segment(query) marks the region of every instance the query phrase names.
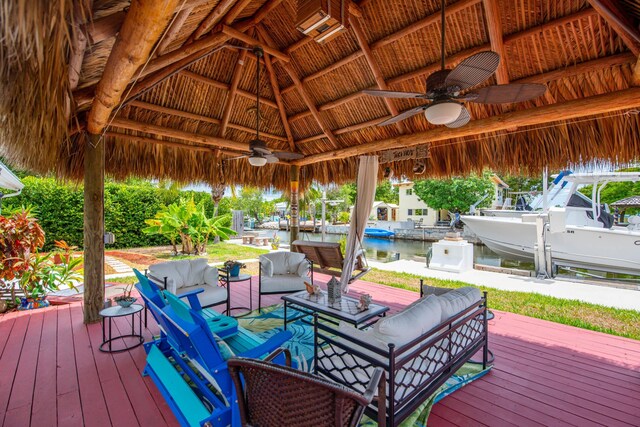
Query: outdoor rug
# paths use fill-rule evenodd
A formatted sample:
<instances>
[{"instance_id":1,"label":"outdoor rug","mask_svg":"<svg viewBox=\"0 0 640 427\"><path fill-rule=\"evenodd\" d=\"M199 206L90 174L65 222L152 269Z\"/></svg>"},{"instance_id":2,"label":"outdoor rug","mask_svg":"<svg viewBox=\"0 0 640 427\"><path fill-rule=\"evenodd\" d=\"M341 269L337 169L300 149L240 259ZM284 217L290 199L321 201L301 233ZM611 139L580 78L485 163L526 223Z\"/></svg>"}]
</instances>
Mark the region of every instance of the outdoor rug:
<instances>
[{"instance_id":1,"label":"outdoor rug","mask_svg":"<svg viewBox=\"0 0 640 427\"><path fill-rule=\"evenodd\" d=\"M482 370L482 365L470 363L466 363L409 417L400 425L404 427L425 427L432 407L437 402L464 386L486 374L492 367ZM308 316L287 324L287 329L293 333L293 338L283 346L290 350L292 357L297 363L301 370L311 371L313 367L313 358L314 332L311 324L312 316ZM284 310L283 303L262 308L262 314L257 309L245 316L238 319L239 325L266 339L283 330L284 316ZM377 426L377 422L365 416L360 424L361 427ZM300 317L301 313L289 307L288 312L288 319Z\"/></svg>"}]
</instances>

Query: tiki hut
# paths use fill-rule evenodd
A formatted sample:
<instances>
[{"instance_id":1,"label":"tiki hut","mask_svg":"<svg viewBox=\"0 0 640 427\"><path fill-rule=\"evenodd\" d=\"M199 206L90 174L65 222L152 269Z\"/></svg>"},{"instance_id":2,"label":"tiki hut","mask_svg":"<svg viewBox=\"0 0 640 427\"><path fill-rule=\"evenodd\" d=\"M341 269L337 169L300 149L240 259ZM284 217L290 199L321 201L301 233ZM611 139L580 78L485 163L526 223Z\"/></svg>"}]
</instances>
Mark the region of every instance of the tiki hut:
<instances>
[{"instance_id":1,"label":"tiki hut","mask_svg":"<svg viewBox=\"0 0 640 427\"><path fill-rule=\"evenodd\" d=\"M131 176L286 188L291 178L324 183L354 180L358 155L428 145L427 161L419 171L432 176L461 174L489 167L497 171L540 171L544 166L555 167L598 159L620 162L635 161L640 153L640 87L640 64L639 8L636 1L574 0L447 0L444 37L446 67L451 69L470 56L491 49L501 58L496 72L478 86L531 83L547 85L544 95L524 102L504 104L465 103L472 121L458 128L429 124L422 113L388 126L376 126L384 120L425 103L424 98L398 99L371 97L361 91L372 89L425 93L425 78L441 68L441 0L380 0L338 1L330 15L331 30L321 35L317 18L312 27L301 28L301 6L337 2L292 0L54 0L43 2L4 0L0 16L2 40L0 51L1 106L0 153L13 165L85 182L88 281L101 279L103 174L121 178ZM297 154L260 168L250 166L247 157L259 118L261 138L270 150ZM388 163L397 175L414 176L415 160L401 159ZM256 68L255 46L265 55ZM97 294L93 300L96 307L103 302ZM260 108L256 109L256 94L261 96ZM90 321L97 312L88 310Z\"/></svg>"},{"instance_id":2,"label":"tiki hut","mask_svg":"<svg viewBox=\"0 0 640 427\"><path fill-rule=\"evenodd\" d=\"M619 220L620 222L624 222L625 212L626 214L627 209L640 209L640 198L639 194L634 196L631 196L617 201L610 204L611 207L617 209L620 215Z\"/></svg>"}]
</instances>

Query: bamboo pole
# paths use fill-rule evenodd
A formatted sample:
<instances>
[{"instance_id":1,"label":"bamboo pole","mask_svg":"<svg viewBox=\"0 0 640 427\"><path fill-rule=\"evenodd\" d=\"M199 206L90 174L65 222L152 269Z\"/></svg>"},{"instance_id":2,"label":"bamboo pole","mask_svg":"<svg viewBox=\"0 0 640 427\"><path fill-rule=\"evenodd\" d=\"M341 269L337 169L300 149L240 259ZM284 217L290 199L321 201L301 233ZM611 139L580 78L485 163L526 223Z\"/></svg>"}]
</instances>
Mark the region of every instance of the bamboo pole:
<instances>
[{"instance_id":1,"label":"bamboo pole","mask_svg":"<svg viewBox=\"0 0 640 427\"><path fill-rule=\"evenodd\" d=\"M368 153L403 147L408 147L422 144L439 142L457 138L469 137L492 132L503 131L513 127L532 126L574 119L640 107L640 88L631 88L606 94L589 97L497 115L484 119L472 121L464 127L452 129L443 126L426 131L381 140L309 156L291 163L301 166L332 160L337 160Z\"/></svg>"}]
</instances>

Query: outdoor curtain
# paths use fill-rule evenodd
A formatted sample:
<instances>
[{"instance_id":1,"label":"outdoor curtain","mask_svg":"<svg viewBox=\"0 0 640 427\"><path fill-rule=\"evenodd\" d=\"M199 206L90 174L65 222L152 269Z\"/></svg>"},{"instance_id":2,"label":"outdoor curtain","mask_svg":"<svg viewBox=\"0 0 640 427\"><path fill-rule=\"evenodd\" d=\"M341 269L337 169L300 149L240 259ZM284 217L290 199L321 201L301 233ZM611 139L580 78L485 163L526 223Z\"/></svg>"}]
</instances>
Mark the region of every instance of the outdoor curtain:
<instances>
[{"instance_id":1,"label":"outdoor curtain","mask_svg":"<svg viewBox=\"0 0 640 427\"><path fill-rule=\"evenodd\" d=\"M352 275L356 260L356 255L360 247L367 221L369 217L374 201L377 180L378 166L378 156L361 156L359 159L359 167L357 179L357 199L351 217L345 252L345 260L341 277L341 287L343 292L347 293L349 279Z\"/></svg>"}]
</instances>

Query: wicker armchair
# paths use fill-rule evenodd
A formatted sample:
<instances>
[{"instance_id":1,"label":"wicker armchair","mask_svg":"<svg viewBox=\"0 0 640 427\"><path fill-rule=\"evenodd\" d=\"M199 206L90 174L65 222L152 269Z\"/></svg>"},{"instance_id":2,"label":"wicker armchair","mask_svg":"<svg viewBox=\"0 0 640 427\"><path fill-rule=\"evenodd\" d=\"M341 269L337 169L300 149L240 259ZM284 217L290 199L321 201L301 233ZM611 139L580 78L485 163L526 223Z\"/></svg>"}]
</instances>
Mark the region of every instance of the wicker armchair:
<instances>
[{"instance_id":1,"label":"wicker armchair","mask_svg":"<svg viewBox=\"0 0 640 427\"><path fill-rule=\"evenodd\" d=\"M378 388L385 383L381 378L384 374L382 369L378 368L363 395L346 388L336 383L314 375L260 360L241 358L228 359L228 367L236 388L242 426L279 427L312 426L317 427L328 426L357 426L361 419L365 408L372 400ZM283 350L279 349L266 359L272 358ZM244 387L240 377L240 373L244 378Z\"/></svg>"}]
</instances>

